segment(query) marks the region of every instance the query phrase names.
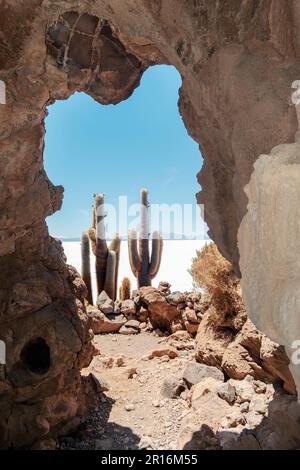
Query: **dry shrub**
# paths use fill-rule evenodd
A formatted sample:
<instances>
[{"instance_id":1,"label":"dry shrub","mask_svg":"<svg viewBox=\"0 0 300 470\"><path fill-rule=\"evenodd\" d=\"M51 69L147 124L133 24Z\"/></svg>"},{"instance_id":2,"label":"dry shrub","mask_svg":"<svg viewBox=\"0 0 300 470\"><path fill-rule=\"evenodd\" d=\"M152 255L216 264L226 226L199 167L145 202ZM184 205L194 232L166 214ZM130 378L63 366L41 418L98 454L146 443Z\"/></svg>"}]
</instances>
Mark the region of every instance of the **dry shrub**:
<instances>
[{"instance_id":1,"label":"dry shrub","mask_svg":"<svg viewBox=\"0 0 300 470\"><path fill-rule=\"evenodd\" d=\"M240 293L239 279L235 276L231 263L223 257L214 243L204 245L203 249L196 252L196 256L192 260L192 265L190 270L195 286L203 289L210 294L213 306L218 314L222 314L226 317L230 317L245 312L245 308Z\"/></svg>"}]
</instances>

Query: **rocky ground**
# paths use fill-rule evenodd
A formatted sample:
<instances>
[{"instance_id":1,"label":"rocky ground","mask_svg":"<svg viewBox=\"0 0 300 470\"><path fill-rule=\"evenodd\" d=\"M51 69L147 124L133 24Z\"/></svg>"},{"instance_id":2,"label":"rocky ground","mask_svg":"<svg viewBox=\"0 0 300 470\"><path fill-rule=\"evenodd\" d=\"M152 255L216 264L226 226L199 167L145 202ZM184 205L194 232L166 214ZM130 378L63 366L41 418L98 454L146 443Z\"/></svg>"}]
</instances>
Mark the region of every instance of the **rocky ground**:
<instances>
[{"instance_id":1,"label":"rocky ground","mask_svg":"<svg viewBox=\"0 0 300 470\"><path fill-rule=\"evenodd\" d=\"M242 380L228 379L219 368L195 362L195 340L185 331L179 331L170 336L161 336L156 333L142 332L137 335L124 335L115 333L95 336L94 343L99 352L89 367L82 372L86 375L91 374L99 394L99 403L90 416L86 417L76 434L62 439L60 443L60 449L256 449L294 449L300 447L299 409L295 397L287 394L279 384L267 384L248 375Z\"/></svg>"},{"instance_id":2,"label":"rocky ground","mask_svg":"<svg viewBox=\"0 0 300 470\"><path fill-rule=\"evenodd\" d=\"M214 298L200 293L189 293L171 292L169 283L163 282L157 288L145 287L133 292L130 299L114 302L103 292L98 296L97 305L88 308L91 331L95 332L94 343L96 354L90 366L83 371L98 394L98 403L90 415L85 418L76 434L62 439L60 445L62 449L202 449L300 449L300 411L295 394L295 386L288 367L288 360L283 347L273 342L255 328L248 318L242 303L238 302L238 308L226 311L218 309Z\"/></svg>"},{"instance_id":3,"label":"rocky ground","mask_svg":"<svg viewBox=\"0 0 300 470\"><path fill-rule=\"evenodd\" d=\"M168 392L162 393L162 387L166 377L176 378L178 383L187 362L193 360L194 349L185 349L180 351L165 343L164 338L150 333L140 333L139 335L131 336L112 334L97 336L95 340L96 347L100 349L101 354L95 357L90 367L84 371L85 374L92 373L98 383L99 390L104 390L99 406L91 416L85 422L76 436L68 437L62 441L62 448L97 449L139 449L143 448L164 449L176 448L176 441L183 417L189 412L189 404L183 397L176 399L168 397ZM194 341L189 340L189 347L193 348ZM151 353L156 356L150 360Z\"/></svg>"}]
</instances>

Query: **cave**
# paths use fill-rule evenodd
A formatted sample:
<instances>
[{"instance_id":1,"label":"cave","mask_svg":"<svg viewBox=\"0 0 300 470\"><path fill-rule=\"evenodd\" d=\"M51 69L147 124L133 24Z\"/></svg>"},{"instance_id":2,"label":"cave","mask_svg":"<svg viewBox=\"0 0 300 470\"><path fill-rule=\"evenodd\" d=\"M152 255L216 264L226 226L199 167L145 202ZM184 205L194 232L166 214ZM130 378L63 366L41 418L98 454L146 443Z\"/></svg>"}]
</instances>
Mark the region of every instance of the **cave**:
<instances>
[{"instance_id":1,"label":"cave","mask_svg":"<svg viewBox=\"0 0 300 470\"><path fill-rule=\"evenodd\" d=\"M225 257L233 263L237 275L242 276L243 292L249 313L261 330L285 346L290 358L293 351L291 344L299 337L299 322L295 314L299 301L296 291L299 278L299 264L293 259L298 239L296 222L291 223L293 212L284 221L291 233L290 244L280 249L277 230L260 232L258 220L266 220L266 201L270 200L270 193L262 191L265 181L270 181L270 187L278 188L277 172L269 169L271 155L276 160L283 178L289 178L291 163L298 170L299 163L295 135L298 128L297 115L291 100L291 84L300 77L300 40L298 28L300 13L298 2L283 2L279 0L223 2L207 0L150 0L65 2L29 0L25 2L10 2L1 7L1 29L5 40L0 46L0 78L6 85L6 105L0 104L1 130L1 196L0 252L1 260L0 287L0 339L6 344L7 360L0 384L0 447L31 447L45 435L55 437L76 425L76 418L85 406L85 395L80 370L91 362L93 350L84 303L85 286L75 270L67 266L60 243L50 237L44 219L61 208L63 188L51 183L43 167L44 123L48 105L59 99L66 99L77 91L86 93L101 104L116 104L128 98L139 84L143 72L152 65L166 64L175 66L182 78L179 102L179 111L189 134L201 147L204 163L198 177L202 190L197 196L198 202L203 203L210 236ZM16 379L16 366L21 360L41 381L31 388ZM298 192L296 183L290 196L282 200L282 209L296 207ZM299 390L299 372L295 365L292 369ZM271 220L275 224L278 207L275 203ZM43 352L38 362L34 356L36 350ZM282 277L291 281L282 287ZM262 257L260 240L265 250Z\"/></svg>"},{"instance_id":2,"label":"cave","mask_svg":"<svg viewBox=\"0 0 300 470\"><path fill-rule=\"evenodd\" d=\"M24 366L28 368L30 372L42 375L48 372L50 368L51 362L50 349L46 342L43 338L34 338L27 343L23 348L20 355L20 358Z\"/></svg>"}]
</instances>

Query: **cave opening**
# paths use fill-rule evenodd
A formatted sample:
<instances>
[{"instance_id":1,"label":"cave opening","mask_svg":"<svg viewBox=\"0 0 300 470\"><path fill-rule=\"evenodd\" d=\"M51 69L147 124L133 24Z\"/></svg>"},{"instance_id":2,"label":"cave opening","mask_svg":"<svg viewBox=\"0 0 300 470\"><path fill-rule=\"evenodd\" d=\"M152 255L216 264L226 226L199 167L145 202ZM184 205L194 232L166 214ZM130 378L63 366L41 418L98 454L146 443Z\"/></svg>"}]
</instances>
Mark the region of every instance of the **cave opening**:
<instances>
[{"instance_id":1,"label":"cave opening","mask_svg":"<svg viewBox=\"0 0 300 470\"><path fill-rule=\"evenodd\" d=\"M79 374L91 364L94 350L89 319L95 320L92 329L99 343L101 370L109 380L119 371L108 399L102 396L101 408L112 417L106 427L96 421L100 439L96 441L93 428L82 445L100 450L117 447L136 449L139 442L142 449L188 449L193 443L192 429L194 419L176 405L200 410L201 426L195 432L196 448L299 448L297 421L299 416L291 399L276 387L273 394L269 380L285 377L285 389L295 394L295 386L284 351L252 326L241 310L242 320L233 323L225 342L217 324L215 331L208 320L211 310L207 301L204 312L196 311L197 301L190 292L179 309L170 302L170 310L182 311L184 330L193 336L198 332L195 313L201 327L197 349L198 366L217 366L216 376L221 383L221 390L208 392L205 384L202 402L199 389L193 401L190 391L180 400L168 401L160 397L162 380L175 377L186 359L194 367L195 352L189 343L180 350L178 362L171 347L168 355L162 356L160 335L135 335L132 340L121 334L112 342L111 336L94 331L103 318L96 308L94 318L85 304L81 279L65 261L59 242L48 236L44 218L56 213L49 221L50 234L63 240L68 262L76 266L76 257L80 258L80 250L68 250L66 243L90 225L91 198L94 191L105 191L108 202L131 189L133 201L138 201L138 190L145 185L149 188L151 201L173 203L167 196L180 196L184 187L192 199L199 189L193 178L200 167L198 149L184 157L184 165L174 164L173 174L164 174L164 161L175 161L179 132L168 117L161 126L164 99L168 96L170 80L160 96L155 94L159 87L152 83L148 102L139 104L141 113L134 122L130 113L125 112L118 131L115 116L86 118L88 100L99 110L105 108L96 104L121 103L115 109L109 105L104 109L117 111L134 102L152 71L165 69L155 64L173 64L183 77L179 107L188 132L202 145L205 163L198 179L203 189L197 200L204 202L211 236L239 273L239 251L245 297L249 306L249 316L263 331L284 344L292 361L291 343L297 332L294 314L297 290L297 266L284 276L285 284L278 289L278 274L290 267L291 238L297 198L287 190L283 199L271 191L272 182L287 180L279 151L266 155L275 146L292 142L296 127L294 107L290 103L290 84L299 74L296 61L299 45L293 34L299 14L287 1L282 9L278 2L256 2L255 8L247 8L251 2L227 2L226 8L219 2L179 2L135 2L88 2L11 2L2 12L1 84L5 86L5 105L1 106L1 177L3 181L0 250L2 263L0 288L1 340L7 347L7 364L1 364L0 448L54 448L57 438L78 423L86 391L86 382ZM175 263L163 273L164 261L158 278L171 281L172 289L189 290L173 282L176 271L183 277L182 249L170 251L166 246L163 253ZM50 184L43 166L45 108L53 102L46 124L46 170L52 182L65 185L65 203L60 213L61 189ZM147 142L139 131L152 103L159 111L150 117ZM158 128L166 136L169 127L168 145L158 152ZM247 211L249 218L242 237L236 240ZM128 364L120 354L120 341L132 360ZM127 310L128 330L133 329L137 322ZM78 99L76 106L60 116L54 112L60 106L66 110ZM270 175L263 161L279 162ZM143 304L139 305L137 320L148 317ZM256 376L250 391L248 378L242 379L243 372ZM243 384L227 388L229 375ZM181 298L179 292L168 294L173 304ZM243 189L252 179L249 202ZM284 225L278 207L288 214L288 223ZM276 269L272 272L270 258L272 243ZM295 362L293 370L299 389L299 370ZM279 220L281 230L261 230L262 226L278 227ZM117 141L120 145L114 159L111 150ZM177 86L172 116L177 115ZM51 340L41 338L42 330L51 334ZM165 383L172 396L174 381ZM112 133L105 132L105 123L111 123ZM98 393L106 387L95 380ZM140 400L142 383L147 401ZM140 175L153 176L151 181L143 181ZM68 199L74 203L73 210L68 210ZM128 416L133 417L128 436ZM117 397L126 390L126 401ZM162 421L155 420L156 411L161 414ZM83 121L74 127L78 114ZM106 350L108 363L101 364ZM108 148L99 137L107 137ZM212 414L203 420L204 410ZM279 241L289 241L287 249ZM23 347L24 340L35 337ZM143 424L148 420L147 435ZM128 132L131 123L135 133Z\"/></svg>"},{"instance_id":2,"label":"cave opening","mask_svg":"<svg viewBox=\"0 0 300 470\"><path fill-rule=\"evenodd\" d=\"M38 337L33 339L32 339L25 344L20 354L20 358L25 367L31 372L37 374L41 375L45 374L49 371L51 364L51 357L50 348L44 338Z\"/></svg>"},{"instance_id":3,"label":"cave opening","mask_svg":"<svg viewBox=\"0 0 300 470\"><path fill-rule=\"evenodd\" d=\"M151 67L144 72L140 85L130 98L116 105L101 105L84 93L76 93L67 100L60 100L48 108L49 113L45 123L46 130L44 158L46 171L51 181L56 184L62 184L65 190L62 209L47 220L51 235L62 240L68 262L80 270L81 263L79 241L81 234L91 226L91 206L93 202L93 193L105 193L106 208L108 205L106 229L111 240L116 232L120 234L122 241L119 282L125 276L129 277L134 287L136 282L129 265L126 240L129 226L135 217L134 206L138 204L140 189L146 187L149 191L150 204L157 207L157 217L152 217L150 231L160 230L165 240L164 257L157 280L168 280L175 290L188 290L192 288L192 280L188 270L192 256L201 246L206 235L206 230L196 203L195 195L200 188L195 177L202 164L202 157L197 144L188 134L178 110L178 93L182 83L180 75L175 67L160 65ZM175 276L175 265L182 268L181 279ZM173 264L166 265L164 261L173 259ZM95 273L91 273L95 285ZM124 215L127 210L126 221Z\"/></svg>"}]
</instances>

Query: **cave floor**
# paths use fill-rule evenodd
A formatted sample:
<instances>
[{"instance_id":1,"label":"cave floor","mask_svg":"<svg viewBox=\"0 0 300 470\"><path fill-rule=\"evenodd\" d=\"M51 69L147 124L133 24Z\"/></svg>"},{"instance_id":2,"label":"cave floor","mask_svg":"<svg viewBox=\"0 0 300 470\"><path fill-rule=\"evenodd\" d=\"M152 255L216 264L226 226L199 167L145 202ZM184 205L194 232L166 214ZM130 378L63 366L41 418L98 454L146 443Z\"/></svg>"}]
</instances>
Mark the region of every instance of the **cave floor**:
<instances>
[{"instance_id":1,"label":"cave floor","mask_svg":"<svg viewBox=\"0 0 300 470\"><path fill-rule=\"evenodd\" d=\"M187 400L181 397L175 399L163 397L161 391L164 379L169 376L180 379L184 368L189 361L194 361L193 339L191 343L191 349L178 350L179 356L173 359L165 356L146 359L150 352L155 351L166 345L166 339L147 332L134 335L108 334L95 336L94 343L100 354L94 358L90 366L82 372L86 374L92 373L99 381L105 392L100 392L100 404L93 411L92 416L88 416L75 436L64 438L61 442L62 449L161 449L176 449L176 441L182 420L189 410Z\"/></svg>"}]
</instances>

